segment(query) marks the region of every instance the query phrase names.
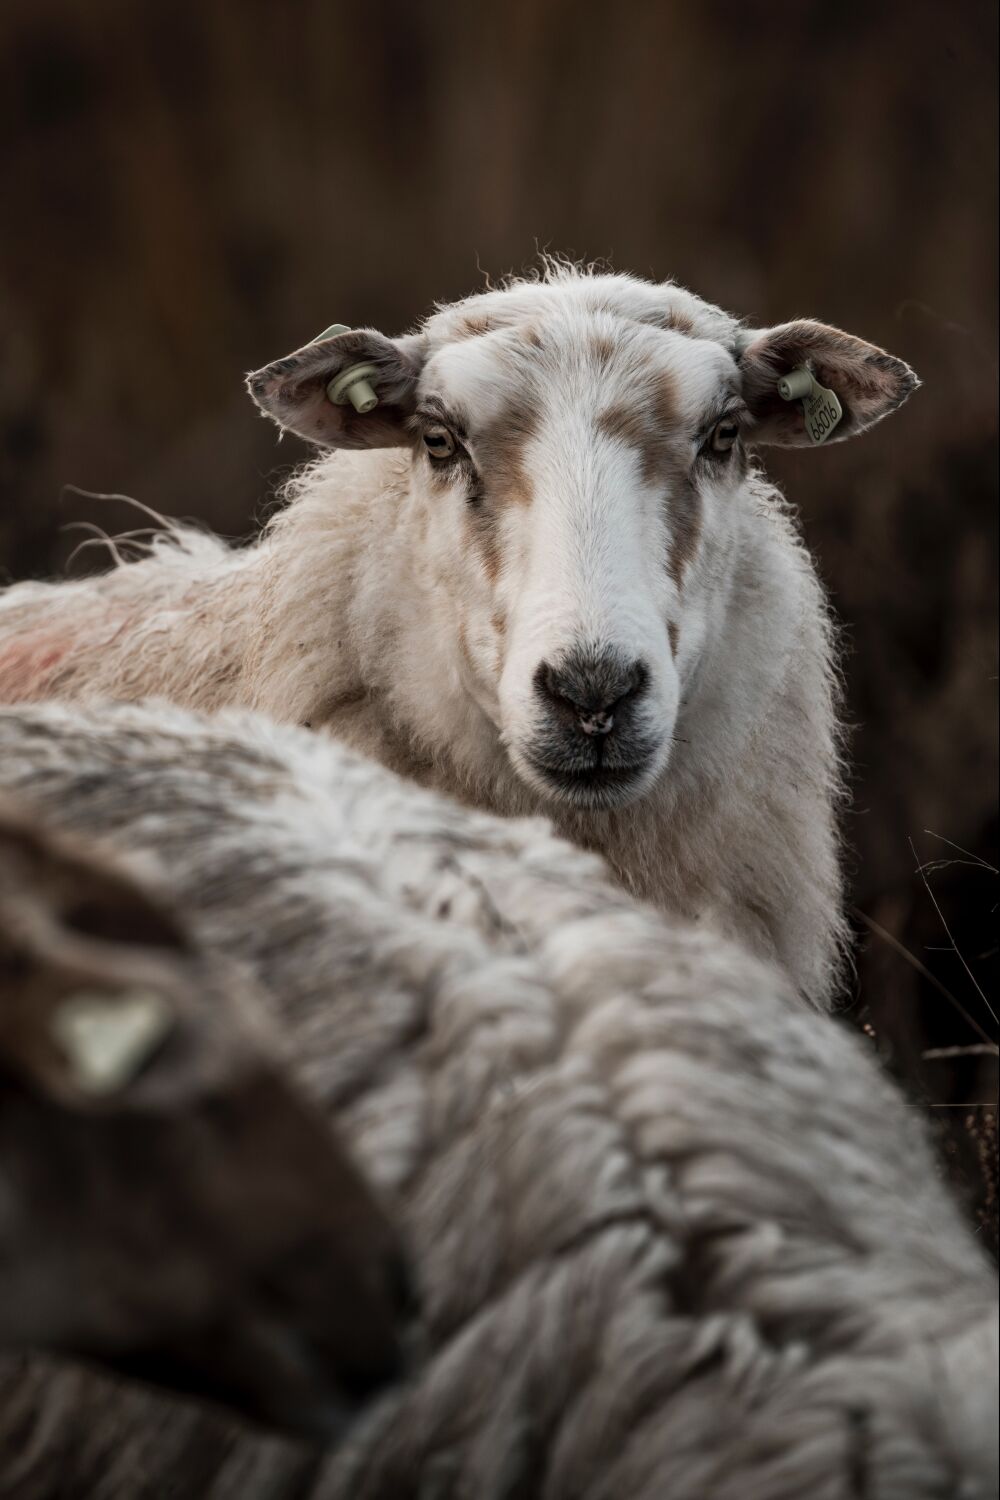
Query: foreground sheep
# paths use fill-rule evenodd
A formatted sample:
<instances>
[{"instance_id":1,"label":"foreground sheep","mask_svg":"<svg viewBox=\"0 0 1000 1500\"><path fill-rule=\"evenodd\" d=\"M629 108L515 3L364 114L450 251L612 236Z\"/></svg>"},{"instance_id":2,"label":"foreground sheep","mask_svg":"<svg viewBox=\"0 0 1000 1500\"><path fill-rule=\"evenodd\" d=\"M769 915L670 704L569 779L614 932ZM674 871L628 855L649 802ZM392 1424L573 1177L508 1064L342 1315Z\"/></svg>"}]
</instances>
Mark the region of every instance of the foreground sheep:
<instances>
[{"instance_id":1,"label":"foreground sheep","mask_svg":"<svg viewBox=\"0 0 1000 1500\"><path fill-rule=\"evenodd\" d=\"M454 807L313 736L234 716L202 721L168 708L73 710L51 705L0 712L0 782L17 796L29 785L73 825L159 855L175 893L215 946L250 960L272 997L299 1071L397 1210L417 1263L428 1361L326 1460L235 1434L222 1423L92 1381L67 1385L42 1367L13 1373L0 1402L7 1433L40 1435L14 1496L161 1496L370 1500L463 1496L483 1500L870 1500L985 1499L996 1493L997 1309L995 1278L941 1186L921 1127L856 1038L800 1005L775 972L689 924L663 921L610 884L597 860L555 839L541 822L499 821Z\"/></svg>"},{"instance_id":2,"label":"foreground sheep","mask_svg":"<svg viewBox=\"0 0 1000 1500\"><path fill-rule=\"evenodd\" d=\"M333 1438L364 1398L400 1374L403 1276L395 1236L323 1122L287 1080L242 976L207 956L162 903L88 841L81 846L39 826L36 819L0 806L0 1349L45 1348L218 1399L287 1431Z\"/></svg>"},{"instance_id":3,"label":"foreground sheep","mask_svg":"<svg viewBox=\"0 0 1000 1500\"><path fill-rule=\"evenodd\" d=\"M333 333L250 378L254 399L283 426L327 447L371 450L319 462L290 487L291 504L251 550L234 551L192 530L175 529L142 562L72 586L16 585L0 604L0 699L163 695L194 708L243 703L283 720L321 726L407 775L501 814L546 810L573 841L602 851L627 886L672 912L713 921L763 955L780 957L804 995L823 1005L835 989L843 927L833 811L838 784L829 629L822 592L783 500L752 466L755 445L808 443L803 402L779 396L778 378L808 365L844 410L831 440L856 434L898 407L916 383L906 365L857 338L806 320L755 332L676 286L562 269L445 307L411 336L391 340L371 331ZM333 402L341 375L361 361L379 403L366 414Z\"/></svg>"}]
</instances>

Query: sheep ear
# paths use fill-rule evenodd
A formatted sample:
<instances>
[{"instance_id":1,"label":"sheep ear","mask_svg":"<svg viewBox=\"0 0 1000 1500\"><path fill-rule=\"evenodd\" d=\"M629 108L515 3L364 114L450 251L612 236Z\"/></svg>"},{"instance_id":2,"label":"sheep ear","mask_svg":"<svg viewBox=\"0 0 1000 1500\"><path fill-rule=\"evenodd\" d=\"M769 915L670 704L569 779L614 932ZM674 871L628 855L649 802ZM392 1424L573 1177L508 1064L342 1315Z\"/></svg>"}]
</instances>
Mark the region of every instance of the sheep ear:
<instances>
[{"instance_id":1,"label":"sheep ear","mask_svg":"<svg viewBox=\"0 0 1000 1500\"><path fill-rule=\"evenodd\" d=\"M174 1026L179 1013L170 989L177 965L191 950L176 920L125 871L118 870L90 850L41 829L32 819L0 806L0 1069L22 1078L42 1094L73 1102L116 1091L130 1081Z\"/></svg>"},{"instance_id":2,"label":"sheep ear","mask_svg":"<svg viewBox=\"0 0 1000 1500\"><path fill-rule=\"evenodd\" d=\"M898 408L920 384L909 365L857 337L815 321L799 320L764 330L744 330L739 339L738 357L743 374L743 394L756 423L749 436L750 443L798 446L826 440L836 442L862 432ZM812 373L818 385L835 394L842 414L833 426L819 434L808 429L803 399L785 400L779 392L778 381L802 368Z\"/></svg>"},{"instance_id":3,"label":"sheep ear","mask_svg":"<svg viewBox=\"0 0 1000 1500\"><path fill-rule=\"evenodd\" d=\"M118 1094L127 1088L177 1027L179 1015L176 999L164 984L154 982L163 977L147 962L129 985L127 973L73 980L72 972L62 971L56 961L47 971L44 958L37 959L30 981L6 988L0 1020L0 1068L25 1082L36 1094L79 1108ZM0 963L5 957L0 943Z\"/></svg>"},{"instance_id":4,"label":"sheep ear","mask_svg":"<svg viewBox=\"0 0 1000 1500\"><path fill-rule=\"evenodd\" d=\"M417 384L424 360L424 340L420 334L392 340L373 330L359 329L321 336L318 340L248 376L247 387L256 404L282 428L323 446L336 448L407 447L412 441L408 424L414 410ZM369 410L357 410L350 400L335 404L327 391L336 378L354 366L370 367L365 377L378 402Z\"/></svg>"}]
</instances>

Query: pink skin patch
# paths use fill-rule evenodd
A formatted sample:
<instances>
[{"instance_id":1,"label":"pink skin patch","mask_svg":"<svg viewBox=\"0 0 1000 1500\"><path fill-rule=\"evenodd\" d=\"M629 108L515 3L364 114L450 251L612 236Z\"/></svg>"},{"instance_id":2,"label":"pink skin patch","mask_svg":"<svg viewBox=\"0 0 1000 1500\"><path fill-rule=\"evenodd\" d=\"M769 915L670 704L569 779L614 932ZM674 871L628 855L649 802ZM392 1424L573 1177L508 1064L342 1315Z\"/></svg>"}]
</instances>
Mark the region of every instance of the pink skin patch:
<instances>
[{"instance_id":1,"label":"pink skin patch","mask_svg":"<svg viewBox=\"0 0 1000 1500\"><path fill-rule=\"evenodd\" d=\"M39 692L60 662L72 651L76 640L71 636L58 637L35 637L18 640L0 649L0 694L6 701L33 696Z\"/></svg>"}]
</instances>

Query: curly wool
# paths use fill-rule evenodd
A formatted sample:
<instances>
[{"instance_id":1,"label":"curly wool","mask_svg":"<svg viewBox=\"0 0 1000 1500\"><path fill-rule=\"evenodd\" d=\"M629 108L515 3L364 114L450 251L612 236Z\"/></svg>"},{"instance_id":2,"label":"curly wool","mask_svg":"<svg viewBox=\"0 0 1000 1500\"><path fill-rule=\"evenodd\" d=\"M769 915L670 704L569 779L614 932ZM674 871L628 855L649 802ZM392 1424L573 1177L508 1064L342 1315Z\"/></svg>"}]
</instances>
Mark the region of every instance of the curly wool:
<instances>
[{"instance_id":1,"label":"curly wool","mask_svg":"<svg viewBox=\"0 0 1000 1500\"><path fill-rule=\"evenodd\" d=\"M7 1367L0 1402L8 1495L136 1500L175 1492L215 1500L391 1500L461 1496L484 1500L848 1500L985 1499L996 1492L997 1304L995 1278L939 1181L922 1127L855 1035L802 1008L778 972L687 922L664 920L611 884L600 861L560 841L542 821L498 820L454 806L319 738L237 714L206 721L169 707L73 709L52 705L0 711L0 788L40 800L71 827L104 835L134 857L157 862L167 886L212 944L251 965L274 1004L296 1073L329 1113L403 1225L418 1270L425 1351L410 1380L361 1420L342 1448L322 1458L236 1429L221 1418L34 1360Z\"/></svg>"}]
</instances>

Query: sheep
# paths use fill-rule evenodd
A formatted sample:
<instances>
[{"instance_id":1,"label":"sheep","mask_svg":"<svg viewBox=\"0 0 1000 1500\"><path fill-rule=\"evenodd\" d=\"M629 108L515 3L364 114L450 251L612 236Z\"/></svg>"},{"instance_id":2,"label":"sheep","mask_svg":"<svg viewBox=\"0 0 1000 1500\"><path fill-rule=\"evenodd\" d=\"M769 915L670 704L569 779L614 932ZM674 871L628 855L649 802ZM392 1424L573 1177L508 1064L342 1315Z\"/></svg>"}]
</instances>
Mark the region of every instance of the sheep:
<instances>
[{"instance_id":1,"label":"sheep","mask_svg":"<svg viewBox=\"0 0 1000 1500\"><path fill-rule=\"evenodd\" d=\"M401 1372L405 1285L396 1234L315 1108L288 1082L244 980L204 954L178 919L135 878L92 846L60 838L23 811L0 810L0 1348L52 1350L215 1400L286 1431L332 1439L366 1398Z\"/></svg>"},{"instance_id":2,"label":"sheep","mask_svg":"<svg viewBox=\"0 0 1000 1500\"><path fill-rule=\"evenodd\" d=\"M539 280L518 280L437 310L416 333L392 340L372 330L334 331L248 377L254 401L284 429L334 451L304 469L256 546L234 551L195 529L172 526L141 561L99 578L54 586L21 582L0 603L0 701L60 696L165 697L194 709L237 704L326 731L396 770L480 808L510 816L545 811L570 840L603 853L628 889L671 912L712 923L762 956L779 958L810 1003L828 1007L839 987L846 938L834 810L841 792L832 630L822 590L788 507L751 458L758 445L809 443L808 401L782 399L777 386L789 372L833 390L842 413L830 441L857 434L899 406L918 382L908 366L864 341L811 320L752 330L678 286L551 265ZM378 402L366 413L329 399L360 363Z\"/></svg>"},{"instance_id":3,"label":"sheep","mask_svg":"<svg viewBox=\"0 0 1000 1500\"><path fill-rule=\"evenodd\" d=\"M319 736L229 710L203 719L171 706L96 708L52 704L0 710L0 785L16 796L30 785L70 826L157 857L172 894L212 947L249 964L275 1011L300 1083L324 1107L401 1224L414 1260L424 1357L408 1381L362 1415L338 1450L324 1457L250 1439L212 1417L179 1427L168 1404L91 1381L64 1390L43 1365L0 1384L0 1454L10 1432L44 1432L17 1500L70 1492L75 1499L195 1494L208 1500L394 1500L468 1496L480 1500L913 1500L995 1495L998 1322L995 1274L940 1182L923 1128L855 1033L803 1007L780 969L720 940L704 927L636 903L595 856L563 842L542 819L500 819L456 805Z\"/></svg>"}]
</instances>

